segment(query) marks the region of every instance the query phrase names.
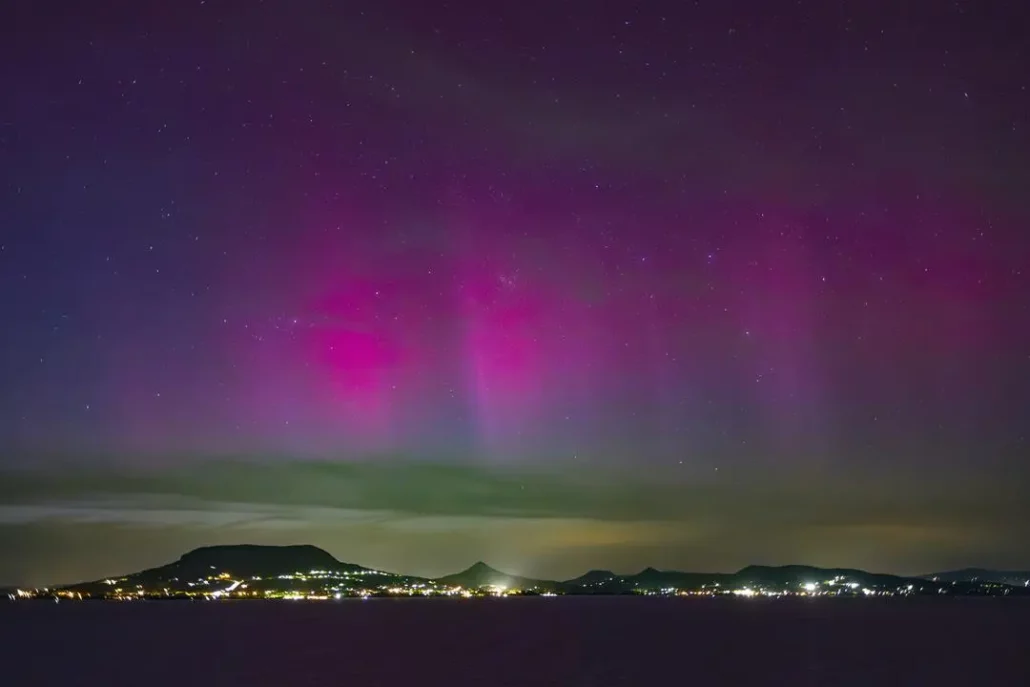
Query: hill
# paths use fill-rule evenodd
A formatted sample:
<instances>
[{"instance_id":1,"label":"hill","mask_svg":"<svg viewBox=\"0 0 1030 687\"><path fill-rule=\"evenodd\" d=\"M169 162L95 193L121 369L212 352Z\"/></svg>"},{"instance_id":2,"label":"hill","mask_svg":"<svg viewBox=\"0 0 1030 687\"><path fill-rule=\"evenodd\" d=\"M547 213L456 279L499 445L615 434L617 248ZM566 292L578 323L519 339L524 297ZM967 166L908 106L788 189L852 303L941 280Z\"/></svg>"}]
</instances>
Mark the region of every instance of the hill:
<instances>
[{"instance_id":1,"label":"hill","mask_svg":"<svg viewBox=\"0 0 1030 687\"><path fill-rule=\"evenodd\" d=\"M924 579L946 582L984 582L1017 586L1030 586L1030 571L1009 571L978 568L966 568L958 570L934 573L920 576Z\"/></svg>"},{"instance_id":2,"label":"hill","mask_svg":"<svg viewBox=\"0 0 1030 687\"><path fill-rule=\"evenodd\" d=\"M139 572L130 576L144 582L153 582L177 579L201 579L215 573L228 575L233 578L254 577L267 577L316 571L328 571L354 574L372 571L368 568L339 561L329 553L317 547L309 545L278 546L250 545L205 546L188 552L173 563Z\"/></svg>"},{"instance_id":3,"label":"hill","mask_svg":"<svg viewBox=\"0 0 1030 687\"><path fill-rule=\"evenodd\" d=\"M660 570L649 567L636 574L624 577L624 583L633 587L644 590L677 589L700 589L726 583L730 576L720 573L698 573L664 570Z\"/></svg>"},{"instance_id":4,"label":"hill","mask_svg":"<svg viewBox=\"0 0 1030 687\"><path fill-rule=\"evenodd\" d=\"M114 593L147 595L158 589L164 595L200 593L219 595L243 586L258 591L273 589L286 593L299 590L310 590L316 587L341 591L343 584L331 585L332 581L346 581L349 588L373 591L383 586L408 582L410 578L340 561L324 550L311 545L279 546L249 545L228 545L197 548L188 552L172 563L120 576L66 586L61 589L91 597L106 597Z\"/></svg>"},{"instance_id":5,"label":"hill","mask_svg":"<svg viewBox=\"0 0 1030 687\"><path fill-rule=\"evenodd\" d=\"M554 581L540 580L513 575L499 571L480 561L463 571L435 579L437 585L458 586L469 588L494 587L512 589L547 591L555 590L562 587L561 583Z\"/></svg>"},{"instance_id":6,"label":"hill","mask_svg":"<svg viewBox=\"0 0 1030 687\"><path fill-rule=\"evenodd\" d=\"M592 570L580 576L566 581L564 584L578 586L596 586L605 584L621 578L613 572L608 570Z\"/></svg>"},{"instance_id":7,"label":"hill","mask_svg":"<svg viewBox=\"0 0 1030 687\"><path fill-rule=\"evenodd\" d=\"M812 583L819 584L831 581L857 584L863 587L898 587L907 585L912 580L900 576L867 572L861 570L845 568L820 568L802 565L770 566L751 565L742 569L733 576L735 582L742 585L797 586Z\"/></svg>"},{"instance_id":8,"label":"hill","mask_svg":"<svg viewBox=\"0 0 1030 687\"><path fill-rule=\"evenodd\" d=\"M172 571L181 575L206 573L213 568L239 576L269 575L300 571L323 570L346 570L351 571L366 570L360 566L340 562L329 553L317 547L309 545L278 546L242 545L204 547L193 550L183 555L178 561L154 570Z\"/></svg>"}]
</instances>

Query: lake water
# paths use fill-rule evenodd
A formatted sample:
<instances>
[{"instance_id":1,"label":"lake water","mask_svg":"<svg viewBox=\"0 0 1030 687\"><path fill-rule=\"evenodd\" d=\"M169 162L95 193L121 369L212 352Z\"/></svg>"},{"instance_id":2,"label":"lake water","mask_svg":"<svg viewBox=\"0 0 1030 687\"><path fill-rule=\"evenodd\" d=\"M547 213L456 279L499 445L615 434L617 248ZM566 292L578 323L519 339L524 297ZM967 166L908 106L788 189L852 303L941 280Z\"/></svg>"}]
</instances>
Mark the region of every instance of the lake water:
<instances>
[{"instance_id":1,"label":"lake water","mask_svg":"<svg viewBox=\"0 0 1030 687\"><path fill-rule=\"evenodd\" d=\"M267 603L263 602L18 603L0 604L0 685L88 685L149 687L358 685L380 687L399 685L493 686L716 685L777 685L831 687L1030 685L1030 602L1014 600L969 599L881 601L805 600L783 601L559 597L554 599L442 600L389 600Z\"/></svg>"}]
</instances>

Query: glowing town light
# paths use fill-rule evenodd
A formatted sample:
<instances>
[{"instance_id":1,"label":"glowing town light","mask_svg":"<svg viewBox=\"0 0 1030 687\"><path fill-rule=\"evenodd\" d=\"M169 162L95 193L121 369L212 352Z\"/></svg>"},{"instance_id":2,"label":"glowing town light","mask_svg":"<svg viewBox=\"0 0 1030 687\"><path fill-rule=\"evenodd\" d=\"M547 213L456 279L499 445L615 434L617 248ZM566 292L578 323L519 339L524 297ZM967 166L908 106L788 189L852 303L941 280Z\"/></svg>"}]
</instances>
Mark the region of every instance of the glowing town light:
<instances>
[{"instance_id":1,"label":"glowing town light","mask_svg":"<svg viewBox=\"0 0 1030 687\"><path fill-rule=\"evenodd\" d=\"M755 596L756 592L749 588L741 588L743 589L734 590L733 593L735 595L749 598Z\"/></svg>"},{"instance_id":2,"label":"glowing town light","mask_svg":"<svg viewBox=\"0 0 1030 687\"><path fill-rule=\"evenodd\" d=\"M807 592L814 592L818 586L814 583L806 583L803 585L803 589Z\"/></svg>"}]
</instances>

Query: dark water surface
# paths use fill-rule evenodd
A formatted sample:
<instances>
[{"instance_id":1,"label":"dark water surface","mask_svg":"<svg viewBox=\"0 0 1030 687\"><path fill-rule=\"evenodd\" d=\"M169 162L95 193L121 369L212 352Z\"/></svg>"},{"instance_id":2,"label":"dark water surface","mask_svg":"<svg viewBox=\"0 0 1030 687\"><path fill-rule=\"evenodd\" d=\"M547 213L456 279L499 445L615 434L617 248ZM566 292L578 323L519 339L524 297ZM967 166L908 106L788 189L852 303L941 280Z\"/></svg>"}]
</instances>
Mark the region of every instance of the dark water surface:
<instances>
[{"instance_id":1,"label":"dark water surface","mask_svg":"<svg viewBox=\"0 0 1030 687\"><path fill-rule=\"evenodd\" d=\"M395 685L499 686L708 685L877 686L1030 685L1030 602L998 599L873 601L809 600L775 601L615 598L456 600L386 600L327 602L141 602L128 604L19 602L0 605L0 685L90 685L147 687L354 685L389 687Z\"/></svg>"}]
</instances>

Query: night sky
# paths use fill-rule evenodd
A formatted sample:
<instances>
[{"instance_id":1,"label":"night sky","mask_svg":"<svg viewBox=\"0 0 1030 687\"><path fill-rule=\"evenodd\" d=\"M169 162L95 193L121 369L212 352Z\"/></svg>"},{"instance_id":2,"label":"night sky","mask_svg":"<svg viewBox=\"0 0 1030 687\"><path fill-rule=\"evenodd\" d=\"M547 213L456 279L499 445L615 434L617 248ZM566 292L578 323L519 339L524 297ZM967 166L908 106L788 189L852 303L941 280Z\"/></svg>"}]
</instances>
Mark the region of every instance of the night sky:
<instances>
[{"instance_id":1,"label":"night sky","mask_svg":"<svg viewBox=\"0 0 1030 687\"><path fill-rule=\"evenodd\" d=\"M510 572L569 578L589 568L731 570L749 563L843 565L914 574L959 565L1030 567L1030 76L1030 16L1011 0L560 2L234 0L69 3L17 0L5 6L0 53L0 582L43 583L93 577L163 563L196 546L218 542L315 543L344 560L420 574L448 573L482 558Z\"/></svg>"}]
</instances>

